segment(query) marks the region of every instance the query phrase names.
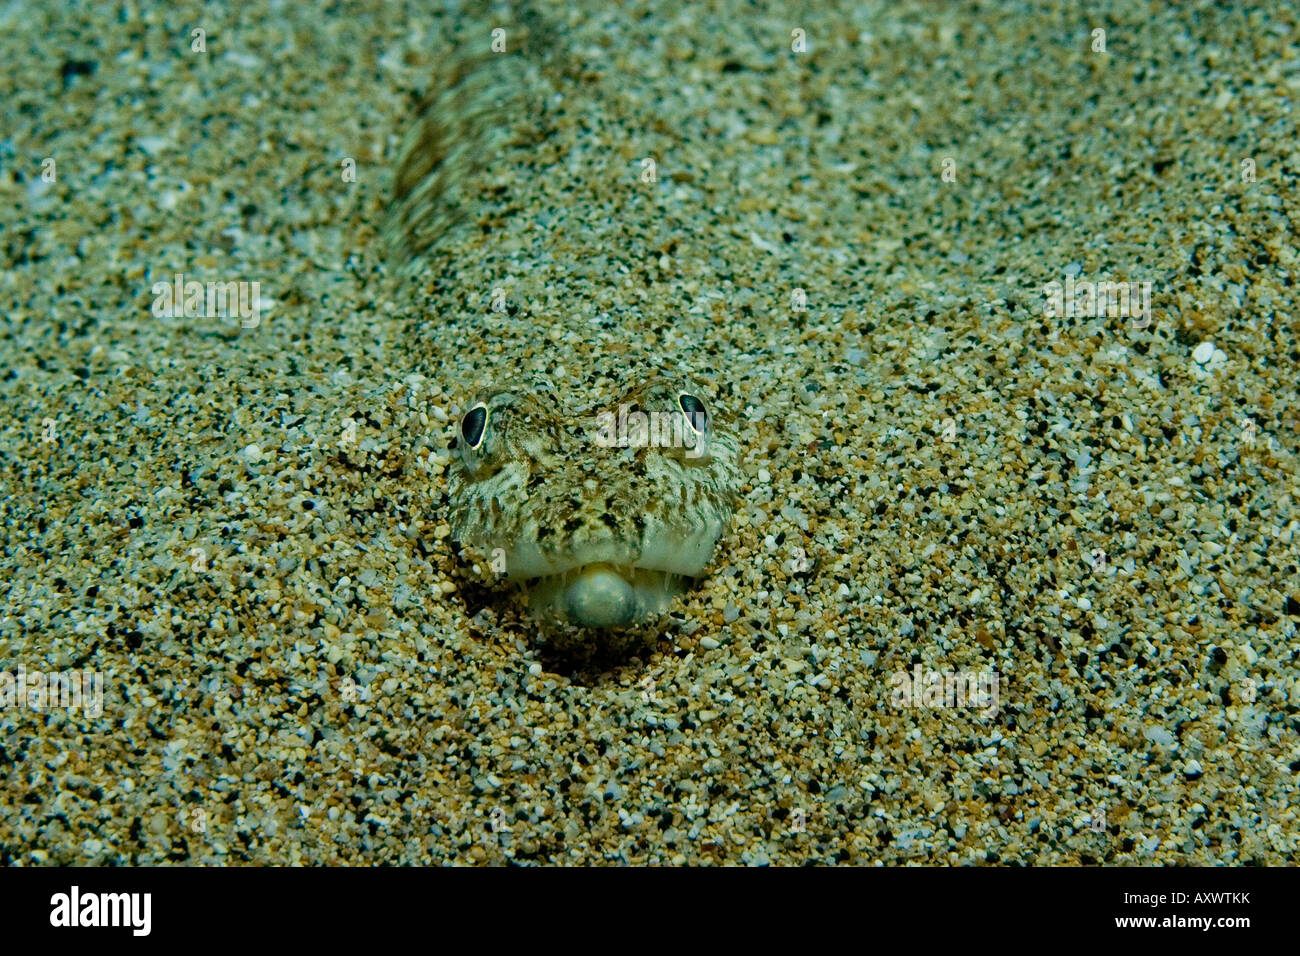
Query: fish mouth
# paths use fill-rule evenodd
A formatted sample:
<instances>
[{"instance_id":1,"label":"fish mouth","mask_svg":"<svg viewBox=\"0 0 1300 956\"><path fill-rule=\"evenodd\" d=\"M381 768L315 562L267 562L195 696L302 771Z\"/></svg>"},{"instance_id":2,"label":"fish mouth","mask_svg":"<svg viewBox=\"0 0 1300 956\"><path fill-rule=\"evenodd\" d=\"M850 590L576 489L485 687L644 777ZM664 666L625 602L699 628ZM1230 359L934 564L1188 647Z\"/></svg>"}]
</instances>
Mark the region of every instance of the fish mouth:
<instances>
[{"instance_id":1,"label":"fish mouth","mask_svg":"<svg viewBox=\"0 0 1300 956\"><path fill-rule=\"evenodd\" d=\"M591 628L613 628L632 627L664 615L676 597L705 574L722 529L720 523L685 533L656 528L635 544L610 538L570 542L568 547L546 552L534 545L517 545L506 552L507 575L525 585L530 609L536 617Z\"/></svg>"},{"instance_id":2,"label":"fish mouth","mask_svg":"<svg viewBox=\"0 0 1300 956\"><path fill-rule=\"evenodd\" d=\"M668 610L676 596L686 589L693 580L664 570L630 566L621 567L606 563L580 565L563 573L526 580L529 609L541 620L555 620L581 627L603 629L631 627L659 617Z\"/></svg>"}]
</instances>

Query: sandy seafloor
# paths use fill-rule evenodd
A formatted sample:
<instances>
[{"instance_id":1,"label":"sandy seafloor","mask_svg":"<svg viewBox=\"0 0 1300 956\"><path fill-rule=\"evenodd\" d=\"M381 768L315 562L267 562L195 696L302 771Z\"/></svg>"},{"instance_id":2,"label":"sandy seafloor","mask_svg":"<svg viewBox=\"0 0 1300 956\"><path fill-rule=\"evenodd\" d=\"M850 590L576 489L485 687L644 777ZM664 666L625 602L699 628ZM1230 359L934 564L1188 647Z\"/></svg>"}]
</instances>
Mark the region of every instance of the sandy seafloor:
<instances>
[{"instance_id":1,"label":"sandy seafloor","mask_svg":"<svg viewBox=\"0 0 1300 956\"><path fill-rule=\"evenodd\" d=\"M463 182L471 214L413 283L394 282L379 231L403 124L451 43L482 44L510 18L430 3L5 4L0 10L0 466L5 494L0 582L0 670L93 668L104 676L104 712L0 710L0 861L7 864L734 863L1280 864L1296 860L1299 754L1296 277L1300 19L1289 4L1009 3L612 4L582 0L534 7L560 44L483 169ZM665 621L656 652L599 673L567 673L545 662L516 601L470 588L448 542L446 479L456 415L474 387L527 369L547 371L561 389L573 370L636 352L680 361L709 374L744 450L746 484L714 569ZM261 282L261 321L154 316L152 285L179 272L200 280ZM1152 283L1151 320L1045 314L1043 284L1068 277ZM915 669L998 674L999 710L899 706L890 679Z\"/></svg>"}]
</instances>

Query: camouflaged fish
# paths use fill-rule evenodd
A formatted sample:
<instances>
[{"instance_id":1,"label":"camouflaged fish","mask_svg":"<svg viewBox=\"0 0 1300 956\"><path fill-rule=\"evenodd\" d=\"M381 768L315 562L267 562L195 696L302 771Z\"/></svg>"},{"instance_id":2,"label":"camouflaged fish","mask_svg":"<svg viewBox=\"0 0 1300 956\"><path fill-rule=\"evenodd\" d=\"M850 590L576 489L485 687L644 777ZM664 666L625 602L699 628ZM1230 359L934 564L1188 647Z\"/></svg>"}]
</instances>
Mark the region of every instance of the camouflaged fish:
<instances>
[{"instance_id":1,"label":"camouflaged fish","mask_svg":"<svg viewBox=\"0 0 1300 956\"><path fill-rule=\"evenodd\" d=\"M650 624L671 607L675 596L706 572L731 519L740 480L738 450L721 407L704 383L673 363L628 362L621 354L602 364L597 357L584 383L567 382L562 396L544 379L513 382L483 391L463 404L449 486L452 534L469 559L523 585L531 610L540 621L582 629L625 629ZM537 81L537 59L480 53L446 64L407 132L401 149L385 233L397 253L417 264L448 229L467 216L460 181L483 163Z\"/></svg>"}]
</instances>

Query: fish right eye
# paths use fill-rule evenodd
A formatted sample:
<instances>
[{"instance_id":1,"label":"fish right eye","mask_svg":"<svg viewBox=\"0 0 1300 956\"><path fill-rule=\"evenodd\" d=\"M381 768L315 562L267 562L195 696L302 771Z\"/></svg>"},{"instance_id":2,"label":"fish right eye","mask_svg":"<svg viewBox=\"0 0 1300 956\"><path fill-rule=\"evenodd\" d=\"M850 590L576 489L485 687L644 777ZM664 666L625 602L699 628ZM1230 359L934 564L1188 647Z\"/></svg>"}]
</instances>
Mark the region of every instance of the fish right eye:
<instances>
[{"instance_id":1,"label":"fish right eye","mask_svg":"<svg viewBox=\"0 0 1300 956\"><path fill-rule=\"evenodd\" d=\"M480 402L467 411L462 418L460 426L460 435L467 449L471 451L476 451L481 447L486 436L489 415L486 403Z\"/></svg>"}]
</instances>

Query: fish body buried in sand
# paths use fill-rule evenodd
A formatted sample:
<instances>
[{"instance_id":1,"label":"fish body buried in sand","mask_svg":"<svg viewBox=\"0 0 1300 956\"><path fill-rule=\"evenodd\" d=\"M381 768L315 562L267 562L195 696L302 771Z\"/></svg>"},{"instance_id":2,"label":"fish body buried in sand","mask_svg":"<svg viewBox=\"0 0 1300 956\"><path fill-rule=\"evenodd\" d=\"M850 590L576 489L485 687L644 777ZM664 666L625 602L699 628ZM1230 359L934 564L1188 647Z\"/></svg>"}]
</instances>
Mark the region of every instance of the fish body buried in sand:
<instances>
[{"instance_id":1,"label":"fish body buried in sand","mask_svg":"<svg viewBox=\"0 0 1300 956\"><path fill-rule=\"evenodd\" d=\"M654 353L634 361L630 342L597 357L586 373L555 382L523 371L538 368L520 355L520 373L468 400L459 424L449 482L451 531L469 565L494 582L503 577L522 585L550 646L584 651L593 644L617 652L640 642L681 591L705 574L731 519L740 482L737 446L713 391L684 369L663 367ZM543 116L549 75L561 74L564 50L537 16L522 18L507 56L463 44L440 67L402 139L384 234L405 270L415 275L433 258L444 233L475 219L475 201L486 185L476 178L506 144L521 115Z\"/></svg>"},{"instance_id":2,"label":"fish body buried in sand","mask_svg":"<svg viewBox=\"0 0 1300 956\"><path fill-rule=\"evenodd\" d=\"M717 415L716 403L703 385L684 374L635 364L612 373L614 385L601 390L600 373L593 373L587 394L609 394L605 404L575 410L544 380L485 390L469 401L459 423L450 486L452 537L526 590L531 611L541 621L570 628L613 630L651 625L695 579L704 575L730 522L740 479L736 442Z\"/></svg>"}]
</instances>

